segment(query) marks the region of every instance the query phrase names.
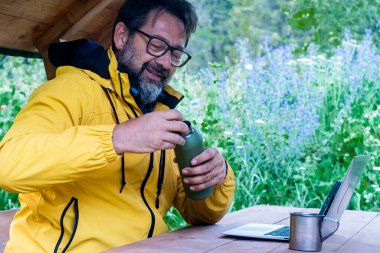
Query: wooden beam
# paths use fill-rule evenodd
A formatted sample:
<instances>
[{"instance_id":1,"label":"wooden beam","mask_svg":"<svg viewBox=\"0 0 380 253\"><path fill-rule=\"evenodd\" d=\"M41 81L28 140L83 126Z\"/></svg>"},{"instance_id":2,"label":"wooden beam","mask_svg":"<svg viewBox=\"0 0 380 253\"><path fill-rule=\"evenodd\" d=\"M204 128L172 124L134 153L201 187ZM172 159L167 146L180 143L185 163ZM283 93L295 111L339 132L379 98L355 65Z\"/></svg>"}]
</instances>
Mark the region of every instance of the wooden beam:
<instances>
[{"instance_id":1,"label":"wooden beam","mask_svg":"<svg viewBox=\"0 0 380 253\"><path fill-rule=\"evenodd\" d=\"M91 40L95 41L101 45L106 49L107 49L112 45L112 41L113 37L112 38L113 32L113 22L109 22L111 23L108 23L100 29L98 33L94 34L89 34L88 37Z\"/></svg>"},{"instance_id":2,"label":"wooden beam","mask_svg":"<svg viewBox=\"0 0 380 253\"><path fill-rule=\"evenodd\" d=\"M76 2L75 6L72 6L70 11L64 15L61 19L56 21L53 26L52 26L44 32L42 36L34 40L34 44L41 54L44 61L46 74L48 79L52 79L55 75L55 67L49 62L48 57L48 49L49 45L55 42L59 41L63 34L72 27L80 20L90 11L94 8L101 2L107 2L110 0L85 0Z\"/></svg>"},{"instance_id":3,"label":"wooden beam","mask_svg":"<svg viewBox=\"0 0 380 253\"><path fill-rule=\"evenodd\" d=\"M90 22L98 16L113 0L101 0L97 5L88 12L78 21L61 36L62 38L69 37L73 34L75 34L78 32Z\"/></svg>"},{"instance_id":4,"label":"wooden beam","mask_svg":"<svg viewBox=\"0 0 380 253\"><path fill-rule=\"evenodd\" d=\"M23 18L0 14L0 25L1 29L0 36L0 47L18 50L33 52L37 53L37 49L35 47L32 42L35 37L41 35L48 27L48 25L36 22L29 20Z\"/></svg>"}]
</instances>

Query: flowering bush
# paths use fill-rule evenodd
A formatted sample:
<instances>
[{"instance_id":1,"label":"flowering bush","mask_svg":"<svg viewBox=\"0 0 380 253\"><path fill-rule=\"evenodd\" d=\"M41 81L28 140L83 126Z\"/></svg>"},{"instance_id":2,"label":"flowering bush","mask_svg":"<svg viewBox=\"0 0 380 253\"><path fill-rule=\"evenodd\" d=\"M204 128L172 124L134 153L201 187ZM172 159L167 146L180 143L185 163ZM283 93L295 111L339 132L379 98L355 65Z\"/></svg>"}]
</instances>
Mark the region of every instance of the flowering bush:
<instances>
[{"instance_id":1,"label":"flowering bush","mask_svg":"<svg viewBox=\"0 0 380 253\"><path fill-rule=\"evenodd\" d=\"M209 68L192 75L182 71L175 79L174 86L185 93L186 97L180 108L183 114L201 129L205 136L206 145L219 147L234 169L237 181L237 189L232 211L255 204L269 204L320 207L334 181L342 178L353 156L363 154L372 155L371 166L367 167L360 185L350 205L351 208L370 210L377 210L380 203L379 190L380 176L371 167L379 163L379 132L378 125L380 118L379 100L380 72L380 56L373 44L370 31L360 43L353 40L347 31L345 39L331 58L318 55L312 46L303 58L292 57L293 48L287 47L272 49L265 45L266 54L256 59L251 57L246 40L240 39L237 45L241 56L235 64L227 65L210 64Z\"/></svg>"}]
</instances>

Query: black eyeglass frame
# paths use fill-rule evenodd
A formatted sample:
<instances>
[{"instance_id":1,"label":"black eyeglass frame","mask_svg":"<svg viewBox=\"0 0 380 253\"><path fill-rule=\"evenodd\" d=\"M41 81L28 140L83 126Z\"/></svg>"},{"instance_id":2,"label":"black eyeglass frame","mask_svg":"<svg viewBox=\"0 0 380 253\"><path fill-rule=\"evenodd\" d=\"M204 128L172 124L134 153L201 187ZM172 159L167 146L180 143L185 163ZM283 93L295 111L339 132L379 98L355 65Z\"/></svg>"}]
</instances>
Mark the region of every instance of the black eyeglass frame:
<instances>
[{"instance_id":1,"label":"black eyeglass frame","mask_svg":"<svg viewBox=\"0 0 380 253\"><path fill-rule=\"evenodd\" d=\"M165 41L155 36L153 36L142 31L138 29L134 29L135 31L140 33L147 37L148 39L146 51L151 55L156 57L160 57L167 53L169 50L171 54L171 57L174 50L176 50L182 52L183 56L182 54L182 58L184 55L187 56L187 59L185 60L180 64L178 66L173 64L173 61L171 61L171 65L175 67L182 67L192 58L190 54L181 49L174 47L170 45ZM167 47L162 53L158 54L153 54L153 53L149 51L149 46L151 42L154 39L158 40L164 43Z\"/></svg>"}]
</instances>

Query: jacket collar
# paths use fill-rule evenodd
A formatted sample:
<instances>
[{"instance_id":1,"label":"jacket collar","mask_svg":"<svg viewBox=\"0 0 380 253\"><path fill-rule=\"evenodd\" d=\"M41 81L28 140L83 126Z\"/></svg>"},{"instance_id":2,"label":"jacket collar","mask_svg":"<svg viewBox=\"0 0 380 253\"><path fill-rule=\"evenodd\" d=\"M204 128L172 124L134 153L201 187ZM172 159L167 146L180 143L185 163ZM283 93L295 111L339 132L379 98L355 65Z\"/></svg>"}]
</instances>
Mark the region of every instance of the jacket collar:
<instances>
[{"instance_id":1,"label":"jacket collar","mask_svg":"<svg viewBox=\"0 0 380 253\"><path fill-rule=\"evenodd\" d=\"M139 101L138 90L131 85L127 73L119 69L117 60L112 48L106 50L96 43L86 39L71 41L52 44L49 48L49 59L54 66L58 68L61 66L71 66L82 69L88 75L104 87L112 90L117 93L119 97L124 97L127 102L133 104L137 104L141 109L141 104ZM176 107L183 98L183 95L172 88L171 86L167 85L164 89L161 96L157 100L157 109L161 109L160 103L172 109ZM154 108L148 108L149 111ZM57 73L60 72L57 68Z\"/></svg>"}]
</instances>

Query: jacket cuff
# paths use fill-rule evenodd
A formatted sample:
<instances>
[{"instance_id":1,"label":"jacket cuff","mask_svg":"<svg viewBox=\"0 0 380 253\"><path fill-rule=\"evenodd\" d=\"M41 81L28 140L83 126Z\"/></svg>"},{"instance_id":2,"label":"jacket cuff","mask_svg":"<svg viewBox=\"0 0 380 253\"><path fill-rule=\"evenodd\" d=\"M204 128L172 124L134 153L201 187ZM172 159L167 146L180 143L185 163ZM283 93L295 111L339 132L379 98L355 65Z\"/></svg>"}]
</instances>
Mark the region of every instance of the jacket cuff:
<instances>
[{"instance_id":1,"label":"jacket cuff","mask_svg":"<svg viewBox=\"0 0 380 253\"><path fill-rule=\"evenodd\" d=\"M104 156L107 161L107 162L111 162L117 158L120 157L115 151L112 140L113 128L114 130L115 125L109 125L105 126L102 126L102 130L103 130L102 134L100 134L101 143L103 147L103 151Z\"/></svg>"},{"instance_id":2,"label":"jacket cuff","mask_svg":"<svg viewBox=\"0 0 380 253\"><path fill-rule=\"evenodd\" d=\"M223 181L214 187L220 188L224 185L228 185L232 182L234 185L234 175L233 171L231 167L225 159L226 167L226 173L225 177Z\"/></svg>"}]
</instances>

